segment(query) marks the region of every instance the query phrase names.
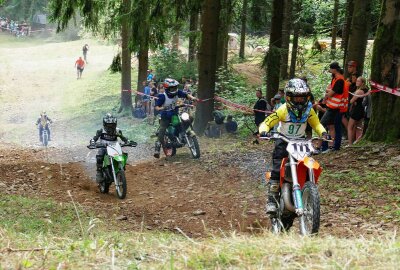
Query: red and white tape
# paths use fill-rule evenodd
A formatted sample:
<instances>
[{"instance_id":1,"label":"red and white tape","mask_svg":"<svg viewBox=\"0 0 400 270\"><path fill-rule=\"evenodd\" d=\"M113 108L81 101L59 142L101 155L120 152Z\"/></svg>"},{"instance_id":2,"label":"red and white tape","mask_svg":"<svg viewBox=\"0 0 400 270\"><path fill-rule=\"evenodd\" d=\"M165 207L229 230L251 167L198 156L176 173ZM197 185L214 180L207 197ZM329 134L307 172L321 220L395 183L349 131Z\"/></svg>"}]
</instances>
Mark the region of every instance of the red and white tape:
<instances>
[{"instance_id":1,"label":"red and white tape","mask_svg":"<svg viewBox=\"0 0 400 270\"><path fill-rule=\"evenodd\" d=\"M377 92L381 91L385 92L398 96L400 96L400 88L390 88L390 87L379 84L373 81L370 81L371 87L377 90L377 91L372 90L372 91Z\"/></svg>"}]
</instances>

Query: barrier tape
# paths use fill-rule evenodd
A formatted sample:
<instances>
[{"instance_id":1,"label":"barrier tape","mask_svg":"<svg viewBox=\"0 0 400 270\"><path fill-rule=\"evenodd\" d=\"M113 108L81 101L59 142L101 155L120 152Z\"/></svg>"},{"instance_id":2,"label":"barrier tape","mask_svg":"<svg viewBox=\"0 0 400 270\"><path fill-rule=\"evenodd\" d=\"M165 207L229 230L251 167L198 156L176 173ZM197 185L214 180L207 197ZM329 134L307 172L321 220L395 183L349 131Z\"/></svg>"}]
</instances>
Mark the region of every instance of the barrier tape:
<instances>
[{"instance_id":1,"label":"barrier tape","mask_svg":"<svg viewBox=\"0 0 400 270\"><path fill-rule=\"evenodd\" d=\"M25 32L32 33L37 32L52 31L54 30L50 29L46 29L32 30L21 30L13 29L13 30L9 28L3 27L0 26L0 29L2 29L6 30L10 32L14 31Z\"/></svg>"},{"instance_id":2,"label":"barrier tape","mask_svg":"<svg viewBox=\"0 0 400 270\"><path fill-rule=\"evenodd\" d=\"M376 92L382 91L398 96L400 96L400 88L391 88L377 83L373 81L370 81L371 87L375 88L377 90Z\"/></svg>"}]
</instances>

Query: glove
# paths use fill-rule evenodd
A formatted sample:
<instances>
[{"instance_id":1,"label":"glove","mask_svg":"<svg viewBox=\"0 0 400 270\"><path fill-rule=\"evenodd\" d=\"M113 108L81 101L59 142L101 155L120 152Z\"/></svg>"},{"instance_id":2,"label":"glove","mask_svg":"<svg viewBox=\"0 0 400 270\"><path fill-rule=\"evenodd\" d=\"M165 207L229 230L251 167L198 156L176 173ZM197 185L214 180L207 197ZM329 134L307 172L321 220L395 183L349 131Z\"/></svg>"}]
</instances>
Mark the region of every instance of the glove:
<instances>
[{"instance_id":1,"label":"glove","mask_svg":"<svg viewBox=\"0 0 400 270\"><path fill-rule=\"evenodd\" d=\"M270 137L271 136L269 132L263 131L260 133L260 137Z\"/></svg>"},{"instance_id":2,"label":"glove","mask_svg":"<svg viewBox=\"0 0 400 270\"><path fill-rule=\"evenodd\" d=\"M331 136L327 133L325 132L323 133L322 134L322 138L325 140L332 140Z\"/></svg>"}]
</instances>

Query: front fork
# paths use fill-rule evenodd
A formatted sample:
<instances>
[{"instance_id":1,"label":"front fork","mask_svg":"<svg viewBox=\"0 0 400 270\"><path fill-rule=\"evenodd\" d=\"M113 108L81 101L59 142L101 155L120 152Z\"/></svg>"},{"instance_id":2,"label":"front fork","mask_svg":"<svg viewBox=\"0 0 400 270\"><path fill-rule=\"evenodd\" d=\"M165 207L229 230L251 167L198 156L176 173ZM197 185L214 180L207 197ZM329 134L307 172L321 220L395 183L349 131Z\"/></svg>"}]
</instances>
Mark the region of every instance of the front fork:
<instances>
[{"instance_id":1,"label":"front fork","mask_svg":"<svg viewBox=\"0 0 400 270\"><path fill-rule=\"evenodd\" d=\"M117 188L119 186L119 182L118 184L115 171L113 159L110 155L109 157L112 169L112 171L114 182Z\"/></svg>"},{"instance_id":2,"label":"front fork","mask_svg":"<svg viewBox=\"0 0 400 270\"><path fill-rule=\"evenodd\" d=\"M297 163L294 158L290 155L289 154L289 159L291 170L293 185L293 195L292 193L294 203L295 205L295 211L298 216L299 216L303 215L304 211L303 206L301 189L299 183L298 184L297 169Z\"/></svg>"}]
</instances>

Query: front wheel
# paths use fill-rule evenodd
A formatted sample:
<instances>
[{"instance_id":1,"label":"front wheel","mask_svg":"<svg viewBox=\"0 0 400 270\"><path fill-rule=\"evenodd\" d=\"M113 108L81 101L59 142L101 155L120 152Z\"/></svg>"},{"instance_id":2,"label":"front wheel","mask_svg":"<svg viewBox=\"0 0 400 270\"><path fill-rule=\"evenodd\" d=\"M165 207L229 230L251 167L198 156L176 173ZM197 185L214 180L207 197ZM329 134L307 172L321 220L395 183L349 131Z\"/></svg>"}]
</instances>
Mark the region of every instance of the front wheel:
<instances>
[{"instance_id":1,"label":"front wheel","mask_svg":"<svg viewBox=\"0 0 400 270\"><path fill-rule=\"evenodd\" d=\"M42 140L43 146L47 147L48 145L48 134L44 132L43 131Z\"/></svg>"},{"instance_id":2,"label":"front wheel","mask_svg":"<svg viewBox=\"0 0 400 270\"><path fill-rule=\"evenodd\" d=\"M127 186L125 174L124 170L120 170L116 175L116 191L118 198L123 199L126 197L127 190Z\"/></svg>"},{"instance_id":3,"label":"front wheel","mask_svg":"<svg viewBox=\"0 0 400 270\"><path fill-rule=\"evenodd\" d=\"M300 218L300 229L302 234L305 235L315 234L318 233L320 225L320 197L319 192L317 187L314 183L309 181L305 183L302 192L302 197L304 210L304 214Z\"/></svg>"},{"instance_id":4,"label":"front wheel","mask_svg":"<svg viewBox=\"0 0 400 270\"><path fill-rule=\"evenodd\" d=\"M190 150L193 158L196 159L200 157L200 149L197 137L195 136L188 136L187 139L188 137L190 148Z\"/></svg>"}]
</instances>

